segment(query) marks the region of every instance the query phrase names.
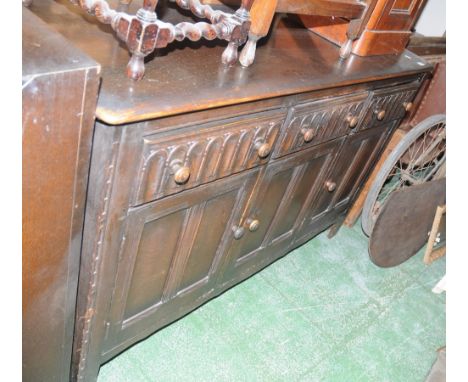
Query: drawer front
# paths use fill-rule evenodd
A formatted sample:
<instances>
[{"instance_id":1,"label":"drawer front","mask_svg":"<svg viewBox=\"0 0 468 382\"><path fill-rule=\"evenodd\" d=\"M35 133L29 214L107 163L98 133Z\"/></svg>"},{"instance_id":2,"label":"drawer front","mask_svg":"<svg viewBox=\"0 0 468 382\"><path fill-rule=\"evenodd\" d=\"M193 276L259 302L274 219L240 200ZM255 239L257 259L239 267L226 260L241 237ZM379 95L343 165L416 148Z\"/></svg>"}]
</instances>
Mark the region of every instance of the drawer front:
<instances>
[{"instance_id":1,"label":"drawer front","mask_svg":"<svg viewBox=\"0 0 468 382\"><path fill-rule=\"evenodd\" d=\"M403 118L407 112L411 110L412 106L411 102L413 101L419 88L419 83L411 83L411 84L388 89L381 89L373 92L369 108L368 108L362 124L360 125L359 130L363 130L371 127L382 126L392 121Z\"/></svg>"},{"instance_id":2,"label":"drawer front","mask_svg":"<svg viewBox=\"0 0 468 382\"><path fill-rule=\"evenodd\" d=\"M281 127L286 117L286 110L256 114L235 122L229 121L205 128L191 129L184 133L164 138L149 136L144 138L142 154L139 169L138 185L134 199L134 205L138 205L206 183L259 165L267 162L273 149Z\"/></svg>"},{"instance_id":3,"label":"drawer front","mask_svg":"<svg viewBox=\"0 0 468 382\"><path fill-rule=\"evenodd\" d=\"M348 134L359 123L365 102L368 95L367 91L358 94L317 101L293 107L280 143L274 156L278 157Z\"/></svg>"}]
</instances>

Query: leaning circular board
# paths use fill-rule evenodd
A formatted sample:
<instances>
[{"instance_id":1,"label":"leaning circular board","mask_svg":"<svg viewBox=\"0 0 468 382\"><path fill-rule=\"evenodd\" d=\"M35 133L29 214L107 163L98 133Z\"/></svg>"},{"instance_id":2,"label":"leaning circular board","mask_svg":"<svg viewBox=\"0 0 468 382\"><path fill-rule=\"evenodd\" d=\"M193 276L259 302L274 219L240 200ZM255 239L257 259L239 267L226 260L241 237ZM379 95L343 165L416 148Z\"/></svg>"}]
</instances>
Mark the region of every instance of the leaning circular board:
<instances>
[{"instance_id":1,"label":"leaning circular board","mask_svg":"<svg viewBox=\"0 0 468 382\"><path fill-rule=\"evenodd\" d=\"M431 229L437 206L445 204L445 178L394 191L387 200L382 211L378 217L371 235L369 246L369 254L372 261L380 267L392 267L402 263L418 252L428 240L428 233Z\"/></svg>"}]
</instances>

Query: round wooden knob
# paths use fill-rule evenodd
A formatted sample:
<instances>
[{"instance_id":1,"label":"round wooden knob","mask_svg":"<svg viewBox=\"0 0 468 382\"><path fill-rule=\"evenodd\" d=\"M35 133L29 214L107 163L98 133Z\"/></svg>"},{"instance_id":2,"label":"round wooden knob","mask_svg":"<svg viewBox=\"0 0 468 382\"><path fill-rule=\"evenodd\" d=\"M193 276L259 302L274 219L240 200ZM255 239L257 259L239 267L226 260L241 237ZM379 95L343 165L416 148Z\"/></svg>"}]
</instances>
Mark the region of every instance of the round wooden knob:
<instances>
[{"instance_id":1,"label":"round wooden knob","mask_svg":"<svg viewBox=\"0 0 468 382\"><path fill-rule=\"evenodd\" d=\"M381 121L385 118L386 112L385 110L378 110L375 112L377 116L377 120Z\"/></svg>"},{"instance_id":2,"label":"round wooden knob","mask_svg":"<svg viewBox=\"0 0 468 382\"><path fill-rule=\"evenodd\" d=\"M357 126L358 122L358 117L350 115L348 115L346 119L350 128L353 128Z\"/></svg>"},{"instance_id":3,"label":"round wooden knob","mask_svg":"<svg viewBox=\"0 0 468 382\"><path fill-rule=\"evenodd\" d=\"M310 142L314 138L315 134L314 130L310 129L302 129L303 138L305 142Z\"/></svg>"},{"instance_id":4,"label":"round wooden knob","mask_svg":"<svg viewBox=\"0 0 468 382\"><path fill-rule=\"evenodd\" d=\"M408 112L412 109L413 105L413 103L411 102L404 102L403 105L406 112Z\"/></svg>"},{"instance_id":5,"label":"round wooden knob","mask_svg":"<svg viewBox=\"0 0 468 382\"><path fill-rule=\"evenodd\" d=\"M271 151L271 147L269 143L259 142L258 142L255 147L256 147L258 155L261 158L265 158L269 155Z\"/></svg>"},{"instance_id":6,"label":"round wooden knob","mask_svg":"<svg viewBox=\"0 0 468 382\"><path fill-rule=\"evenodd\" d=\"M249 219L247 222L249 231L252 232L254 232L258 230L260 223L261 222L257 219Z\"/></svg>"},{"instance_id":7,"label":"round wooden knob","mask_svg":"<svg viewBox=\"0 0 468 382\"><path fill-rule=\"evenodd\" d=\"M333 192L336 188L336 183L330 180L329 180L325 182L325 186L326 188L329 192Z\"/></svg>"},{"instance_id":8,"label":"round wooden knob","mask_svg":"<svg viewBox=\"0 0 468 382\"><path fill-rule=\"evenodd\" d=\"M183 184L187 182L190 177L190 168L186 166L182 166L181 162L177 162L172 165L172 169L174 173L174 181L178 184Z\"/></svg>"},{"instance_id":9,"label":"round wooden knob","mask_svg":"<svg viewBox=\"0 0 468 382\"><path fill-rule=\"evenodd\" d=\"M234 235L234 239L238 240L243 237L244 233L245 233L245 229L243 227L235 226L233 228Z\"/></svg>"}]
</instances>

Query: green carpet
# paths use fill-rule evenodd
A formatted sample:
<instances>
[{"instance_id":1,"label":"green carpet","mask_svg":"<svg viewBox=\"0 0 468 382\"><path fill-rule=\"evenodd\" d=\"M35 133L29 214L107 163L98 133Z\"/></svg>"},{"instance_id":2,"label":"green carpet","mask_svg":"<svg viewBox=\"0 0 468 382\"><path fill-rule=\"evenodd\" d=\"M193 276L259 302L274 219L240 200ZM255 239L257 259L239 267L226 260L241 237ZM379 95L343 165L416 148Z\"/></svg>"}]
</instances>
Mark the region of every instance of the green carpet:
<instances>
[{"instance_id":1,"label":"green carpet","mask_svg":"<svg viewBox=\"0 0 468 382\"><path fill-rule=\"evenodd\" d=\"M399 267L382 270L369 261L367 250L368 240L357 223L353 229L343 227L335 238L328 240L325 232L252 277L173 324L163 329L131 348L101 367L98 382L247 381L322 381L423 382L436 356L436 350L445 344L445 293L437 295L430 290L445 273L445 258L437 261L432 266L424 266L421 252Z\"/></svg>"}]
</instances>

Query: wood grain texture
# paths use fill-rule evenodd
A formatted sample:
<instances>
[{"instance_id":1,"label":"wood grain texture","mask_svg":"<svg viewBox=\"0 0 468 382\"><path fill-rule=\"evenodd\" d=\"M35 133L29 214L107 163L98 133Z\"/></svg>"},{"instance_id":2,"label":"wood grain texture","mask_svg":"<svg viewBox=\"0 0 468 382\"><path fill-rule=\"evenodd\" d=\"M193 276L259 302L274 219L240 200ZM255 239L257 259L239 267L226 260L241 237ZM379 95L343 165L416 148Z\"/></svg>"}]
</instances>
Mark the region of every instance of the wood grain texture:
<instances>
[{"instance_id":1,"label":"wood grain texture","mask_svg":"<svg viewBox=\"0 0 468 382\"><path fill-rule=\"evenodd\" d=\"M308 146L315 145L319 143L346 135L350 132L351 128L347 119L349 117L356 117L359 121L361 118L361 112L368 95L367 93L360 93L350 96L346 96L312 102L296 106L291 111L291 115L287 122L281 143L275 156L281 156ZM306 135L310 130L312 133L312 137L308 143L306 140Z\"/></svg>"},{"instance_id":2,"label":"wood grain texture","mask_svg":"<svg viewBox=\"0 0 468 382\"><path fill-rule=\"evenodd\" d=\"M178 6L189 11L196 17L207 21L173 23L161 21L155 11L158 0L144 0L141 6L135 14L129 13L129 2L119 3L117 10L106 0L88 0L84 1L70 0L72 4L78 6L89 15L95 16L100 23L110 26L116 33L116 37L125 44L131 56L126 68L127 77L133 80L141 80L145 73L145 58L157 48L163 48L176 41L187 39L191 41L198 41L202 39L210 40L219 39L229 41L228 47L221 57L223 64L232 65L237 61L237 48L246 41L250 26L249 11L253 0L242 0L240 8L235 12L231 11L215 10L209 5L203 4L198 0L175 0Z\"/></svg>"},{"instance_id":3,"label":"wood grain texture","mask_svg":"<svg viewBox=\"0 0 468 382\"><path fill-rule=\"evenodd\" d=\"M307 210L308 202L311 198L322 190L321 186L340 147L341 140L320 145L286 157L269 164L262 176L261 181L248 207L237 225L245 227L245 235L237 240L233 240L225 261L224 270L220 274L218 281L219 287L223 290L244 279L284 254L291 246L298 226ZM253 232L248 229L248 222L252 219L259 219L259 228Z\"/></svg>"},{"instance_id":4,"label":"wood grain texture","mask_svg":"<svg viewBox=\"0 0 468 382\"><path fill-rule=\"evenodd\" d=\"M391 0L377 0L377 3L375 7L375 11L370 18L366 28L370 30L405 31L409 31L416 21L417 17L421 11L427 0L399 0L395 1Z\"/></svg>"},{"instance_id":5,"label":"wood grain texture","mask_svg":"<svg viewBox=\"0 0 468 382\"><path fill-rule=\"evenodd\" d=\"M231 227L239 217L257 178L257 169L192 190L142 206L132 210L127 220L127 240L123 243L121 264L118 269L112 306L110 308L110 331L104 345L103 356L108 359L130 344L186 313L213 296L220 265L226 251L226 246L232 233Z\"/></svg>"},{"instance_id":6,"label":"wood grain texture","mask_svg":"<svg viewBox=\"0 0 468 382\"><path fill-rule=\"evenodd\" d=\"M353 53L360 56L372 56L390 54L396 55L403 52L412 34L410 31L404 31L396 33L392 31L384 31L364 30L364 31L361 37L353 46Z\"/></svg>"},{"instance_id":7,"label":"wood grain texture","mask_svg":"<svg viewBox=\"0 0 468 382\"><path fill-rule=\"evenodd\" d=\"M249 32L259 37L263 37L267 35L270 29L270 26L276 11L278 3L278 0L255 0L251 9L251 27Z\"/></svg>"},{"instance_id":8,"label":"wood grain texture","mask_svg":"<svg viewBox=\"0 0 468 382\"><path fill-rule=\"evenodd\" d=\"M157 136L149 136L144 138L141 166L139 170L135 204L140 204L191 188L259 165L267 162L270 155L263 157L259 151L260 146L266 144L272 152L281 127L286 116L285 111L253 115L239 121L226 120L207 127L199 126L196 132L182 133L162 139ZM179 162L189 169L190 177L184 184L178 184L174 178L174 172L171 167L174 162Z\"/></svg>"},{"instance_id":9,"label":"wood grain texture","mask_svg":"<svg viewBox=\"0 0 468 382\"><path fill-rule=\"evenodd\" d=\"M78 380L95 380L100 365L139 340L261 269L285 254L291 249L333 224L340 222L376 160L398 120L372 126L360 132L358 123L353 129L347 125L345 116L352 110L363 119L372 104L374 88L352 92L345 88L345 95L324 98L312 93L291 99L287 119L283 108L265 103L266 111L253 107L254 113L227 120L220 119L231 111L198 113L130 125L123 127L97 123L91 177L96 180L90 184L83 253L82 276L80 280L78 342L75 363ZM169 147L180 147L182 158L191 157L189 148L193 139L197 154L205 152L208 144L218 138L222 142L212 154L195 155L197 161L192 163L195 182L180 192L162 187L170 177L161 177L158 183L134 174L151 174L155 180L164 173L143 164L150 163ZM291 116L313 114L321 110L332 116L323 120L323 141L292 148L286 145ZM263 137L273 134L281 156L264 160L254 159L252 144L259 133ZM385 82L374 84L376 94L385 95L404 92L412 82L403 86L385 86ZM165 168L172 160L164 153L158 168ZM214 168L200 162L203 157L216 159ZM198 123L201 116L215 119L205 125ZM243 150L239 134L242 130L247 139ZM245 156L224 153L250 153Z\"/></svg>"},{"instance_id":10,"label":"wood grain texture","mask_svg":"<svg viewBox=\"0 0 468 382\"><path fill-rule=\"evenodd\" d=\"M302 28L277 28L267 43L258 49L255 64L245 70L239 66L225 68L220 62L219 58L224 46L216 44L180 44L177 49L161 50L157 59L147 63L145 79L136 84L122 73L128 61L128 52L118 45L111 33L103 27L99 28L89 17L65 5L62 0L57 2L46 0L33 4L33 10L41 17L102 65L103 69L103 78L97 110L97 117L108 124L121 124L225 106L328 88L338 88L347 85L403 76L428 71L431 67L411 53L398 56L378 56L367 58L353 57L345 63L340 63L339 48Z\"/></svg>"},{"instance_id":11,"label":"wood grain texture","mask_svg":"<svg viewBox=\"0 0 468 382\"><path fill-rule=\"evenodd\" d=\"M415 82L400 87L396 87L390 91L384 90L378 90L372 93L372 96L369 107L362 123L360 129L377 126L381 126L391 121L403 118L408 113L405 109L405 103L413 101L421 83ZM380 119L379 113L383 113L384 117Z\"/></svg>"},{"instance_id":12,"label":"wood grain texture","mask_svg":"<svg viewBox=\"0 0 468 382\"><path fill-rule=\"evenodd\" d=\"M401 123L400 127L396 130L369 178L349 212L345 220L344 224L350 227L354 225L361 213L369 190L381 167L390 153L406 132L423 120L434 113L445 114L445 54L439 54L441 50L441 40L437 39L436 55L425 57L435 64L433 77L428 75L423 81L412 101L413 107L405 116ZM428 41L424 38L420 39L416 38L414 44L415 50L419 50L420 45L425 46ZM433 53L432 49L429 49L429 54ZM442 50L445 53L445 44ZM400 105L403 100L400 99ZM389 97L395 97L395 93L394 95Z\"/></svg>"},{"instance_id":13,"label":"wood grain texture","mask_svg":"<svg viewBox=\"0 0 468 382\"><path fill-rule=\"evenodd\" d=\"M147 65L147 78L135 85L119 73L128 56L106 32L87 22L87 16L73 13L61 3L46 0L33 7L56 28L97 57L105 67L95 130L84 232L77 312L72 380L91 381L96 379L100 365L141 339L168 324L261 269L326 228L341 221L399 120L399 114L389 113L389 120L363 122L376 100L402 94L416 86L431 67L411 54L399 57L350 58L347 62L338 61L338 48L320 38L298 29L280 27L258 57L269 65L261 67L222 69L211 60L223 46L183 45ZM174 163L189 169L190 177L176 185ZM303 131L319 125L316 136L306 144L299 144ZM271 144L271 153L260 159L258 142ZM356 124L350 127L349 115L356 117ZM399 103L396 98L387 105Z\"/></svg>"},{"instance_id":14,"label":"wood grain texture","mask_svg":"<svg viewBox=\"0 0 468 382\"><path fill-rule=\"evenodd\" d=\"M95 109L99 79L99 65L70 44L62 37L48 28L42 21L27 10L23 10L23 151L23 301L23 381L68 381L70 373L76 297L86 191Z\"/></svg>"},{"instance_id":15,"label":"wood grain texture","mask_svg":"<svg viewBox=\"0 0 468 382\"><path fill-rule=\"evenodd\" d=\"M355 18L360 16L365 8L364 4L358 1L352 0L297 0L293 1L287 0L277 0L275 10L278 13L311 14L316 15ZM203 4L226 4L231 6L235 6L239 4L240 0L204 0ZM259 2L263 4L258 8L262 8L265 6L271 9L271 4L275 3L274 1L269 4L265 2ZM255 5L256 1L253 2L252 9Z\"/></svg>"},{"instance_id":16,"label":"wood grain texture","mask_svg":"<svg viewBox=\"0 0 468 382\"><path fill-rule=\"evenodd\" d=\"M403 52L411 36L411 28L415 23L427 0L400 0L396 1L390 0L377 0L375 7L360 37L355 43L353 47L353 53L361 56L365 56L387 54L398 54Z\"/></svg>"},{"instance_id":17,"label":"wood grain texture","mask_svg":"<svg viewBox=\"0 0 468 382\"><path fill-rule=\"evenodd\" d=\"M361 56L370 56L391 54L398 55L404 51L412 34L411 30L427 0L372 0L367 3L367 7L362 16L349 22L344 19L332 20L315 16L302 16L305 26L309 29L337 45L343 46L349 37L353 42L352 53Z\"/></svg>"}]
</instances>

